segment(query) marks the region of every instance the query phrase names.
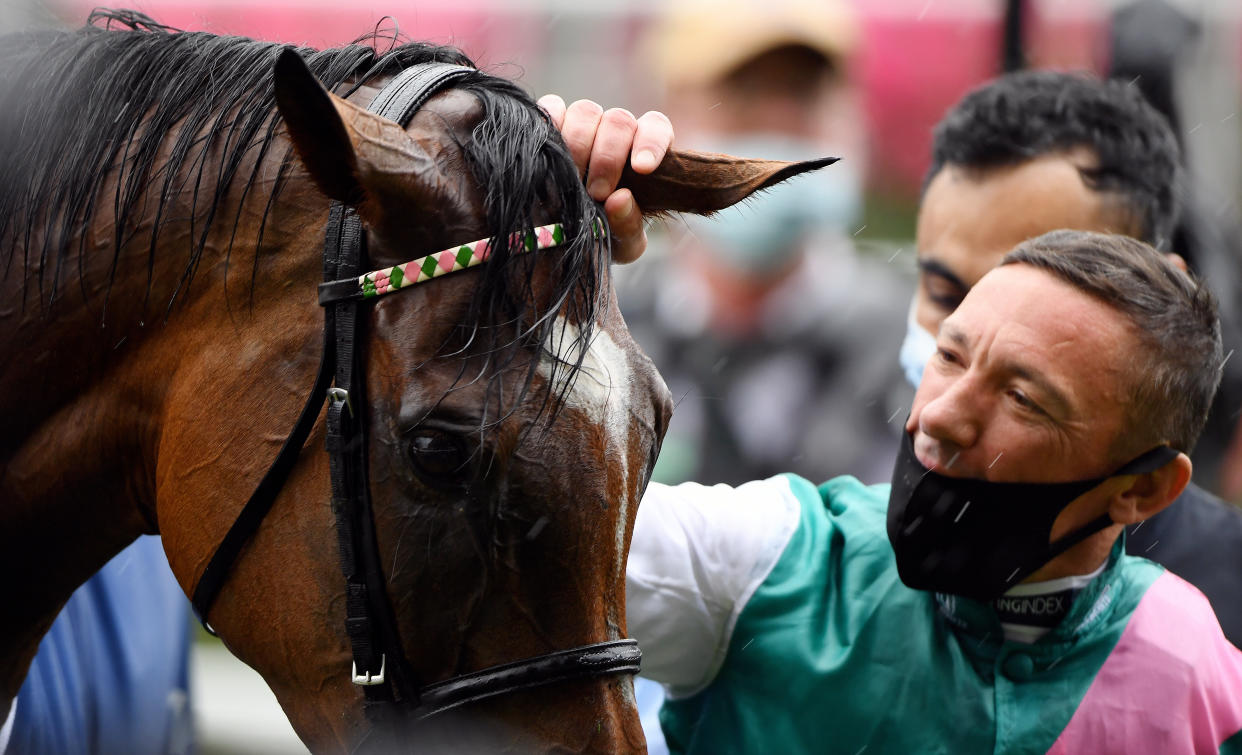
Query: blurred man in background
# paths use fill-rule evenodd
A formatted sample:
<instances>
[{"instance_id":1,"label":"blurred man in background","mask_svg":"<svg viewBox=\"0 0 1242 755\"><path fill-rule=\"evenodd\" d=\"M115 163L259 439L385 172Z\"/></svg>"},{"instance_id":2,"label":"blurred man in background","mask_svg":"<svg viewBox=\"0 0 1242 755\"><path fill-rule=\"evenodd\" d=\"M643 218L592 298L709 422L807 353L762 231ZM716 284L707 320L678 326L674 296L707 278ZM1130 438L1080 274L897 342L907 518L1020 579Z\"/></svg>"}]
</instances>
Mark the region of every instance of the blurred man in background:
<instances>
[{"instance_id":1,"label":"blurred man in background","mask_svg":"<svg viewBox=\"0 0 1242 755\"><path fill-rule=\"evenodd\" d=\"M867 479L885 479L898 437L890 390L903 390L889 357L899 344L902 300L909 285L886 260L859 256L852 242L862 223L865 124L850 66L860 38L857 20L846 3L738 0L708 3L691 0L673 5L650 29L645 56L665 90L665 109L677 125L679 145L690 149L789 160L844 154L834 167L776 187L745 206L723 211L710 219L674 220L647 264L619 271L618 292L630 328L661 369L678 403L654 478L672 482L688 479L734 483L789 470L823 476L848 470Z\"/></svg>"}]
</instances>

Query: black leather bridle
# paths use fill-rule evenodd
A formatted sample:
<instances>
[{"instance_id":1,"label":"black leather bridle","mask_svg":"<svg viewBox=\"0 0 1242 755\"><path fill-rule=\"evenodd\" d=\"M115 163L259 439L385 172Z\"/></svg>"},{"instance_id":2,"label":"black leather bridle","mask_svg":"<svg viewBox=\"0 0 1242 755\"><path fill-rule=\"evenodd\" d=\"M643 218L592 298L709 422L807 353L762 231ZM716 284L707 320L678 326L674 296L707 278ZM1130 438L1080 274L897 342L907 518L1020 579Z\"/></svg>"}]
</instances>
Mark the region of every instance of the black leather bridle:
<instances>
[{"instance_id":1,"label":"black leather bridle","mask_svg":"<svg viewBox=\"0 0 1242 755\"><path fill-rule=\"evenodd\" d=\"M635 640L627 639L596 643L492 667L420 687L404 654L380 564L368 485L364 374L359 345L362 336L361 297L341 292L364 271L366 236L353 209L332 202L324 247L324 282L320 288L320 304L325 307L324 346L316 380L300 416L276 458L213 555L195 589L191 602L206 627L210 609L240 552L262 522L291 471L318 416L325 394L328 398L326 444L330 459L332 502L338 536L341 564L347 585L346 628L353 654L352 681L365 690L368 715L374 719L397 702L419 720L467 703L571 679L639 671L641 653ZM468 67L435 63L414 66L395 76L379 93L367 109L405 126L428 98L476 71Z\"/></svg>"}]
</instances>

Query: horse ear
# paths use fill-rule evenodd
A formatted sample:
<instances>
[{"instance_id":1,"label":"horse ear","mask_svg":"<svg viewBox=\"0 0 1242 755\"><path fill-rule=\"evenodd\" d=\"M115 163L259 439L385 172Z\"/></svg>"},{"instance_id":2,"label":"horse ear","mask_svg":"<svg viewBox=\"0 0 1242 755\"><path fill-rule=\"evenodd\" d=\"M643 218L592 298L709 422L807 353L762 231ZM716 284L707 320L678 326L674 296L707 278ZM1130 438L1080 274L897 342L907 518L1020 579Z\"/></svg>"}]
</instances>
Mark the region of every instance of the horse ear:
<instances>
[{"instance_id":1,"label":"horse ear","mask_svg":"<svg viewBox=\"0 0 1242 755\"><path fill-rule=\"evenodd\" d=\"M636 174L627 164L619 185L630 189L645 215L679 212L707 215L735 204L760 191L794 176L824 167L838 161L834 157L802 162L789 162L742 158L721 154L674 150L669 152L656 170L649 174Z\"/></svg>"},{"instance_id":2,"label":"horse ear","mask_svg":"<svg viewBox=\"0 0 1242 755\"><path fill-rule=\"evenodd\" d=\"M365 198L365 192L359 179L357 159L351 136L336 101L347 104L327 91L317 80L301 56L289 48L284 48L275 62L273 74L276 102L294 147L316 185L330 198L357 207Z\"/></svg>"}]
</instances>

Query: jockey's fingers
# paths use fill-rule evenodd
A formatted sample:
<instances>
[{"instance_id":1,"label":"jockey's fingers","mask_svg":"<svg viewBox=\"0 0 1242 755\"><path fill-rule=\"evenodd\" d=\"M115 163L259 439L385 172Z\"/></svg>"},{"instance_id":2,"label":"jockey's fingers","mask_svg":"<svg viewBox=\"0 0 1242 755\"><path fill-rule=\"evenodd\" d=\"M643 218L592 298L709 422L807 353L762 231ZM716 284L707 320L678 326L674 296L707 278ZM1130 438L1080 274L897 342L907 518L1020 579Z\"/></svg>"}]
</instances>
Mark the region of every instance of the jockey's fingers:
<instances>
[{"instance_id":1,"label":"jockey's fingers","mask_svg":"<svg viewBox=\"0 0 1242 755\"><path fill-rule=\"evenodd\" d=\"M613 237L612 261L622 264L633 262L643 254L648 244L641 212L630 191L623 188L612 193L603 203Z\"/></svg>"},{"instance_id":2,"label":"jockey's fingers","mask_svg":"<svg viewBox=\"0 0 1242 755\"><path fill-rule=\"evenodd\" d=\"M577 167L580 176L585 176L604 109L598 104L589 100L577 100L568 106L560 127L562 135Z\"/></svg>"},{"instance_id":3,"label":"jockey's fingers","mask_svg":"<svg viewBox=\"0 0 1242 755\"><path fill-rule=\"evenodd\" d=\"M638 118L630 162L635 172L645 174L654 171L666 154L672 143L674 136L673 126L666 115L658 111L649 111Z\"/></svg>"},{"instance_id":4,"label":"jockey's fingers","mask_svg":"<svg viewBox=\"0 0 1242 755\"><path fill-rule=\"evenodd\" d=\"M637 121L632 113L622 108L611 108L602 115L591 152L587 176L587 191L595 201L604 201L616 189L631 152L637 127Z\"/></svg>"},{"instance_id":5,"label":"jockey's fingers","mask_svg":"<svg viewBox=\"0 0 1242 755\"><path fill-rule=\"evenodd\" d=\"M546 94L538 99L537 104L543 108L557 129L561 130L566 112L566 105L563 99L559 95L553 94Z\"/></svg>"}]
</instances>

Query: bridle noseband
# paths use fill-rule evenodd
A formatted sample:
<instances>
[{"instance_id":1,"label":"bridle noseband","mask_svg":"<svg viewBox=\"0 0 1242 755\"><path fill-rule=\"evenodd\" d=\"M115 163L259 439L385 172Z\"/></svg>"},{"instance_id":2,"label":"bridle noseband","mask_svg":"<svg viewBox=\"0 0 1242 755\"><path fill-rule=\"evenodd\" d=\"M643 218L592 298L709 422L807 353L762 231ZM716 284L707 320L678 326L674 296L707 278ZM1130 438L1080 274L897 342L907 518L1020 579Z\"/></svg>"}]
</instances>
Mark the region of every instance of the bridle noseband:
<instances>
[{"instance_id":1,"label":"bridle noseband","mask_svg":"<svg viewBox=\"0 0 1242 755\"><path fill-rule=\"evenodd\" d=\"M358 344L362 336L360 309L379 295L487 261L490 253L486 241L465 244L390 268L363 274L366 235L353 209L332 202L324 245L324 283L320 285L319 302L325 309L324 346L314 387L284 445L205 568L191 599L206 628L209 611L242 547L254 534L289 475L327 397L326 444L330 459L332 507L336 522L342 570L346 580L346 628L353 656L352 680L365 690L368 715L381 713L380 703L400 703L419 720L471 702L571 679L639 671L641 653L634 639L595 643L484 669L426 686L417 685L403 650L380 564L368 485L364 373ZM391 80L373 100L368 109L405 127L425 100L476 70L462 66L434 63L411 66ZM521 240L525 249L545 248L563 243L562 228L557 223L528 231Z\"/></svg>"}]
</instances>

